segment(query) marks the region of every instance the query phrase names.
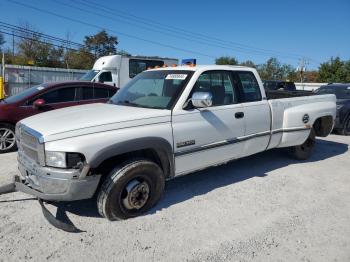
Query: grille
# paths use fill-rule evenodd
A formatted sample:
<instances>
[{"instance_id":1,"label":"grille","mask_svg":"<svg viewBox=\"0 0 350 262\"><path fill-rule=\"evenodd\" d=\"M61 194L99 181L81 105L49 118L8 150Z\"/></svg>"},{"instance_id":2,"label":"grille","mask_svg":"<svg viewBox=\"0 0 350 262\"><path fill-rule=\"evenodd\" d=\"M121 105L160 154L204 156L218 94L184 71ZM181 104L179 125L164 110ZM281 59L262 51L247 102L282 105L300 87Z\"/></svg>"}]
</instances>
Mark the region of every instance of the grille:
<instances>
[{"instance_id":1,"label":"grille","mask_svg":"<svg viewBox=\"0 0 350 262\"><path fill-rule=\"evenodd\" d=\"M33 136L26 132L27 131L22 130L21 134L21 138L20 139L21 143L22 143L32 148L36 148L37 146L37 139Z\"/></svg>"},{"instance_id":2,"label":"grille","mask_svg":"<svg viewBox=\"0 0 350 262\"><path fill-rule=\"evenodd\" d=\"M20 132L20 137L19 141L20 145L20 148L25 155L36 162L39 163L38 150L38 142L37 138L22 129Z\"/></svg>"},{"instance_id":3,"label":"grille","mask_svg":"<svg viewBox=\"0 0 350 262\"><path fill-rule=\"evenodd\" d=\"M39 163L38 155L37 151L22 144L22 152L28 157L38 163Z\"/></svg>"}]
</instances>

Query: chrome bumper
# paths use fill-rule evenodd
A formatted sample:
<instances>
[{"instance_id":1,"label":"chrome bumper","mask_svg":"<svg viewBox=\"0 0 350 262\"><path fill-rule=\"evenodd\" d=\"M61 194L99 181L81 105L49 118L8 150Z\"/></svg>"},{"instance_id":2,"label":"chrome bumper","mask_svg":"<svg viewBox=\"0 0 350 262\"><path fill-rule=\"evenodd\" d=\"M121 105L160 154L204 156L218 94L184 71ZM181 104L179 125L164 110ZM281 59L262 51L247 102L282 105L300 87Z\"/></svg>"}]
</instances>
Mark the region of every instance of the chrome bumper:
<instances>
[{"instance_id":1,"label":"chrome bumper","mask_svg":"<svg viewBox=\"0 0 350 262\"><path fill-rule=\"evenodd\" d=\"M99 175L86 176L88 170L88 166L82 170L70 169L63 169L47 167L43 167L27 158L24 154L18 151L18 168L20 172L20 176L16 180L16 190L38 197L40 199L54 201L71 201L91 198L94 194L100 181L101 176Z\"/></svg>"}]
</instances>

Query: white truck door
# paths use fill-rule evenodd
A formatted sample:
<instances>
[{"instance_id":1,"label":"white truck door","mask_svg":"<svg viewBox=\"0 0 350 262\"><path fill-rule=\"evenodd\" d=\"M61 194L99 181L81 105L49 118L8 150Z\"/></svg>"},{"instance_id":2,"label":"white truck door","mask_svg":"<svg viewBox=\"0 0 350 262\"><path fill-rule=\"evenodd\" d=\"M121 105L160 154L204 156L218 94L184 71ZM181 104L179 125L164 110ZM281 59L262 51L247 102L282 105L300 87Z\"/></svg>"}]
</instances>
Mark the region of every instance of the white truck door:
<instances>
[{"instance_id":1,"label":"white truck door","mask_svg":"<svg viewBox=\"0 0 350 262\"><path fill-rule=\"evenodd\" d=\"M243 144L238 142L237 138L244 135L244 118L242 118L242 106L238 101L238 88L234 83L230 71L207 71L200 75L196 83L193 88L190 96L195 92L211 92L213 96L213 105L210 107L197 109L192 107L187 109L174 111L172 120L173 126L174 146L176 175L180 175L213 165L222 163L241 156Z\"/></svg>"},{"instance_id":2,"label":"white truck door","mask_svg":"<svg viewBox=\"0 0 350 262\"><path fill-rule=\"evenodd\" d=\"M248 71L234 71L233 74L241 90L242 101L245 123L245 130L242 157L254 154L265 150L268 145L270 137L270 132L271 116L270 107L266 98L262 96L261 90L256 78L252 72Z\"/></svg>"},{"instance_id":3,"label":"white truck door","mask_svg":"<svg viewBox=\"0 0 350 262\"><path fill-rule=\"evenodd\" d=\"M110 71L102 71L98 76L98 81L99 83L103 83L108 85L115 86L115 83L113 81L112 72Z\"/></svg>"}]
</instances>

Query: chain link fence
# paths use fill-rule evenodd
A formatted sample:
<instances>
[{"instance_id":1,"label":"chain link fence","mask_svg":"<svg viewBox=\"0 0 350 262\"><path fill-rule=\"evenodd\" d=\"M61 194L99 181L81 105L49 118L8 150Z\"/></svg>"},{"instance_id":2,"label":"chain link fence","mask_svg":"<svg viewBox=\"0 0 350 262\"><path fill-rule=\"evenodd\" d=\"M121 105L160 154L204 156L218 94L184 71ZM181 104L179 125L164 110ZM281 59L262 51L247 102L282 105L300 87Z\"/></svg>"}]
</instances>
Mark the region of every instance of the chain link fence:
<instances>
[{"instance_id":1,"label":"chain link fence","mask_svg":"<svg viewBox=\"0 0 350 262\"><path fill-rule=\"evenodd\" d=\"M52 82L66 81L73 80L77 80L87 72L87 70L67 69L58 68L38 67L29 66L11 65L5 64L5 95L9 96L17 94L32 86L40 85L41 83Z\"/></svg>"}]
</instances>

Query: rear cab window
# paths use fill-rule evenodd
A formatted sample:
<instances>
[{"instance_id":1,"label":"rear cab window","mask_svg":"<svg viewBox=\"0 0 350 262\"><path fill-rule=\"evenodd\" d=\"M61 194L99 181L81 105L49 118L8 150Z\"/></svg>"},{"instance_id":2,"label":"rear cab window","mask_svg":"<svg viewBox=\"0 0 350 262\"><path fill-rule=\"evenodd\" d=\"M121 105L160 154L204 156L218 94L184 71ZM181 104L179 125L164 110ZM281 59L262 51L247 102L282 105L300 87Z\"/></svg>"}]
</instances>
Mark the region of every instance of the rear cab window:
<instances>
[{"instance_id":1,"label":"rear cab window","mask_svg":"<svg viewBox=\"0 0 350 262\"><path fill-rule=\"evenodd\" d=\"M260 87L253 73L248 71L237 71L236 74L241 86L242 95L243 95L242 99L243 101L241 102L250 102L261 101L262 97Z\"/></svg>"}]
</instances>

